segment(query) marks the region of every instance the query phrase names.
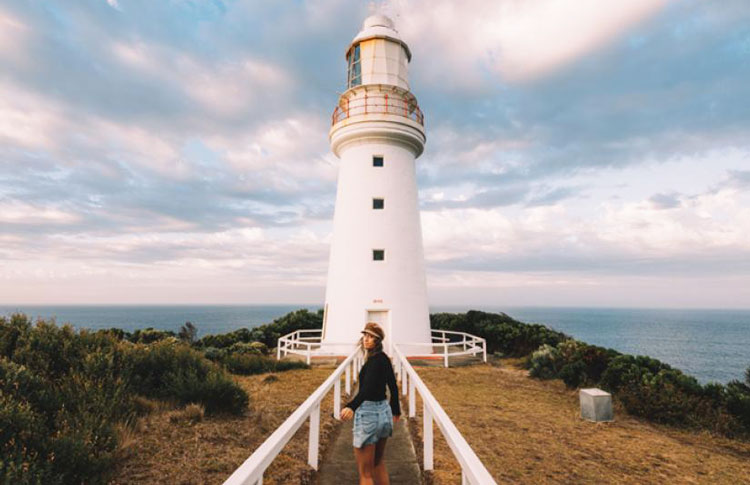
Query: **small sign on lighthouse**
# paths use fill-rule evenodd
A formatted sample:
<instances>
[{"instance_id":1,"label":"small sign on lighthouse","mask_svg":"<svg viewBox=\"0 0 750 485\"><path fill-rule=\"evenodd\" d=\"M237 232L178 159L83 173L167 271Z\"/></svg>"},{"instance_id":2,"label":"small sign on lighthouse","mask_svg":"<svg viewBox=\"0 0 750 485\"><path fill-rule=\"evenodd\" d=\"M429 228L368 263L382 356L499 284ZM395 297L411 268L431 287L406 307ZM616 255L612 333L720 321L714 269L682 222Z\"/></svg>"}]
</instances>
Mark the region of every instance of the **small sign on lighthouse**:
<instances>
[{"instance_id":1,"label":"small sign on lighthouse","mask_svg":"<svg viewBox=\"0 0 750 485\"><path fill-rule=\"evenodd\" d=\"M382 15L373 15L365 20L363 27L346 50L347 72L347 89L341 96L333 115L329 138L332 150L340 159L340 163L327 284L322 346L329 351L347 351L360 335L360 331L369 320L379 323L386 332L385 348L388 352L394 342L407 355L425 353L425 346L408 344L429 344L431 340L415 163L423 151L426 140L423 115L409 86L408 73L411 52L396 30L391 19Z\"/></svg>"}]
</instances>

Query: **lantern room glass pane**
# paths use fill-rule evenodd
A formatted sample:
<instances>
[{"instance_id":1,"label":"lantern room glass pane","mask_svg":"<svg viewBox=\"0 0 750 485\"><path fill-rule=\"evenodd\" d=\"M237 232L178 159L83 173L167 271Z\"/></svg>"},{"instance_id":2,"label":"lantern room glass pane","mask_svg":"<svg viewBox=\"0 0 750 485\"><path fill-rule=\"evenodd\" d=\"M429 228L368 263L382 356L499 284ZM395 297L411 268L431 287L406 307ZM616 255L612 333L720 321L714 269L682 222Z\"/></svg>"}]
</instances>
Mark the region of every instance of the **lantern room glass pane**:
<instances>
[{"instance_id":1,"label":"lantern room glass pane","mask_svg":"<svg viewBox=\"0 0 750 485\"><path fill-rule=\"evenodd\" d=\"M348 60L348 87L350 88L356 86L361 85L361 73L360 50L360 45L356 44L351 52L350 52Z\"/></svg>"}]
</instances>

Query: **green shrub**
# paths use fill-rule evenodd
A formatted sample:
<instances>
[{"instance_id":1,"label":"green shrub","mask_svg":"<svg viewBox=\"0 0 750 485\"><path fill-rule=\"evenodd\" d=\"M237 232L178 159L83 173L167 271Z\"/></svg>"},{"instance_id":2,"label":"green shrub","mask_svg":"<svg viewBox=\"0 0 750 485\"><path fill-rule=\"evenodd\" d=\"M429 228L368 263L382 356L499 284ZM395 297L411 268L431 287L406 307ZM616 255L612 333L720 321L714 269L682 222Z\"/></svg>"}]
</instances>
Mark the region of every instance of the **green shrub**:
<instances>
[{"instance_id":1,"label":"green shrub","mask_svg":"<svg viewBox=\"0 0 750 485\"><path fill-rule=\"evenodd\" d=\"M149 328L136 330L131 334L126 332L127 338L130 342L137 343L148 344L160 341L172 337L176 337L175 333L171 331L157 330L150 327Z\"/></svg>"},{"instance_id":2,"label":"green shrub","mask_svg":"<svg viewBox=\"0 0 750 485\"><path fill-rule=\"evenodd\" d=\"M230 346L228 350L229 353L238 354L236 353L245 354L264 355L268 354L268 347L264 343L260 342L251 342L247 343L243 342L238 342Z\"/></svg>"},{"instance_id":3,"label":"green shrub","mask_svg":"<svg viewBox=\"0 0 750 485\"><path fill-rule=\"evenodd\" d=\"M556 378L558 375L561 358L559 350L552 345L544 344L536 351L532 353L529 362L529 372L532 377L543 379L549 379Z\"/></svg>"},{"instance_id":4,"label":"green shrub","mask_svg":"<svg viewBox=\"0 0 750 485\"><path fill-rule=\"evenodd\" d=\"M1 358L0 363L0 446L9 460L2 463L0 475L13 476L17 471L18 460L29 465L37 475L31 475L34 481L38 480L45 483L77 483L98 481L113 464L116 441L113 425L123 410L123 384L118 387L106 382L96 382L86 374L75 372L52 381L41 378L25 367Z\"/></svg>"},{"instance_id":5,"label":"green shrub","mask_svg":"<svg viewBox=\"0 0 750 485\"><path fill-rule=\"evenodd\" d=\"M221 349L214 347L208 347L203 350L203 355L209 360L215 362L219 362L225 357L227 353L225 349Z\"/></svg>"},{"instance_id":6,"label":"green shrub","mask_svg":"<svg viewBox=\"0 0 750 485\"><path fill-rule=\"evenodd\" d=\"M188 321L179 329L178 335L178 339L192 345L196 341L198 330L192 322Z\"/></svg>"},{"instance_id":7,"label":"green shrub","mask_svg":"<svg viewBox=\"0 0 750 485\"><path fill-rule=\"evenodd\" d=\"M258 342L262 343L268 348L275 348L279 337L300 329L322 329L323 317L323 310L312 313L306 309L301 309L287 314L274 320L273 322L250 329L243 328L226 334L216 335L207 335L196 342L196 346L203 347L227 348L237 343L245 343Z\"/></svg>"},{"instance_id":8,"label":"green shrub","mask_svg":"<svg viewBox=\"0 0 750 485\"><path fill-rule=\"evenodd\" d=\"M238 414L245 409L249 401L247 393L222 372L216 365L205 359L201 353L181 343L165 340L149 345L136 345L130 351L128 356L129 362L128 367L134 388L137 393L150 398L176 401L181 404L196 403L203 404L207 413L226 412Z\"/></svg>"},{"instance_id":9,"label":"green shrub","mask_svg":"<svg viewBox=\"0 0 750 485\"><path fill-rule=\"evenodd\" d=\"M194 369L173 374L166 386L167 395L181 404L198 403L204 407L207 414L223 413L242 414L246 409L249 402L249 396L245 391L218 369L212 369L202 375Z\"/></svg>"},{"instance_id":10,"label":"green shrub","mask_svg":"<svg viewBox=\"0 0 750 485\"><path fill-rule=\"evenodd\" d=\"M569 338L565 334L550 329L542 325L522 323L503 313L497 314L471 310L463 314L443 313L431 314L430 319L432 329L459 331L465 332L485 338L487 342L487 352L492 353L499 351L508 356L514 357L527 356L545 344L556 345L561 341Z\"/></svg>"},{"instance_id":11,"label":"green shrub","mask_svg":"<svg viewBox=\"0 0 750 485\"><path fill-rule=\"evenodd\" d=\"M750 367L748 367L745 376L745 383L735 380L729 382L726 387L726 405L729 413L741 423L744 429L750 432Z\"/></svg>"}]
</instances>

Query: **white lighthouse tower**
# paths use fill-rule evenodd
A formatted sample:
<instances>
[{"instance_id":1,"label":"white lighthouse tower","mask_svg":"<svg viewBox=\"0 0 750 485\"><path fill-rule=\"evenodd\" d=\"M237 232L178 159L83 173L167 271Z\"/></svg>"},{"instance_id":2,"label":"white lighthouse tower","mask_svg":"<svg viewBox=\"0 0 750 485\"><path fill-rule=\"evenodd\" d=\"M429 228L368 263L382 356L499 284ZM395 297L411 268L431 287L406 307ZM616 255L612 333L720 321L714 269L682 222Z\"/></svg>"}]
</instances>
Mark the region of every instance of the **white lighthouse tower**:
<instances>
[{"instance_id":1,"label":"white lighthouse tower","mask_svg":"<svg viewBox=\"0 0 750 485\"><path fill-rule=\"evenodd\" d=\"M388 352L394 342L408 355L429 353L429 347L402 344L431 342L422 239L414 161L422 152L426 141L423 116L415 97L409 90L408 67L411 51L395 29L392 20L382 14L369 17L346 51L348 66L347 89L341 96L333 115L329 138L332 150L340 159L340 163L326 296L322 347L329 351L349 349L340 344L356 341L366 321L379 322L386 332L385 348Z\"/></svg>"}]
</instances>

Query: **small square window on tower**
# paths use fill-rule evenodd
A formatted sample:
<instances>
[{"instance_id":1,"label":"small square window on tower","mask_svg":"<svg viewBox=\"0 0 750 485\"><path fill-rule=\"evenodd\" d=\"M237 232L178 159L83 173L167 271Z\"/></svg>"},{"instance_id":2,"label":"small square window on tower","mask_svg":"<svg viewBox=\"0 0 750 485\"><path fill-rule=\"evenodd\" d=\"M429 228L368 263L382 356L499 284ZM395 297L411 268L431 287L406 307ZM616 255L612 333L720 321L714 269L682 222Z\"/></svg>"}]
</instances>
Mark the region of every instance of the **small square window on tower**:
<instances>
[{"instance_id":1,"label":"small square window on tower","mask_svg":"<svg viewBox=\"0 0 750 485\"><path fill-rule=\"evenodd\" d=\"M381 210L384 209L384 199L380 198L373 198L373 209L377 210Z\"/></svg>"},{"instance_id":2,"label":"small square window on tower","mask_svg":"<svg viewBox=\"0 0 750 485\"><path fill-rule=\"evenodd\" d=\"M373 249L373 260L376 261L384 261L385 257L385 250L381 249Z\"/></svg>"},{"instance_id":3,"label":"small square window on tower","mask_svg":"<svg viewBox=\"0 0 750 485\"><path fill-rule=\"evenodd\" d=\"M373 167L383 167L384 165L384 158L385 157L376 155L374 156L373 157Z\"/></svg>"}]
</instances>

